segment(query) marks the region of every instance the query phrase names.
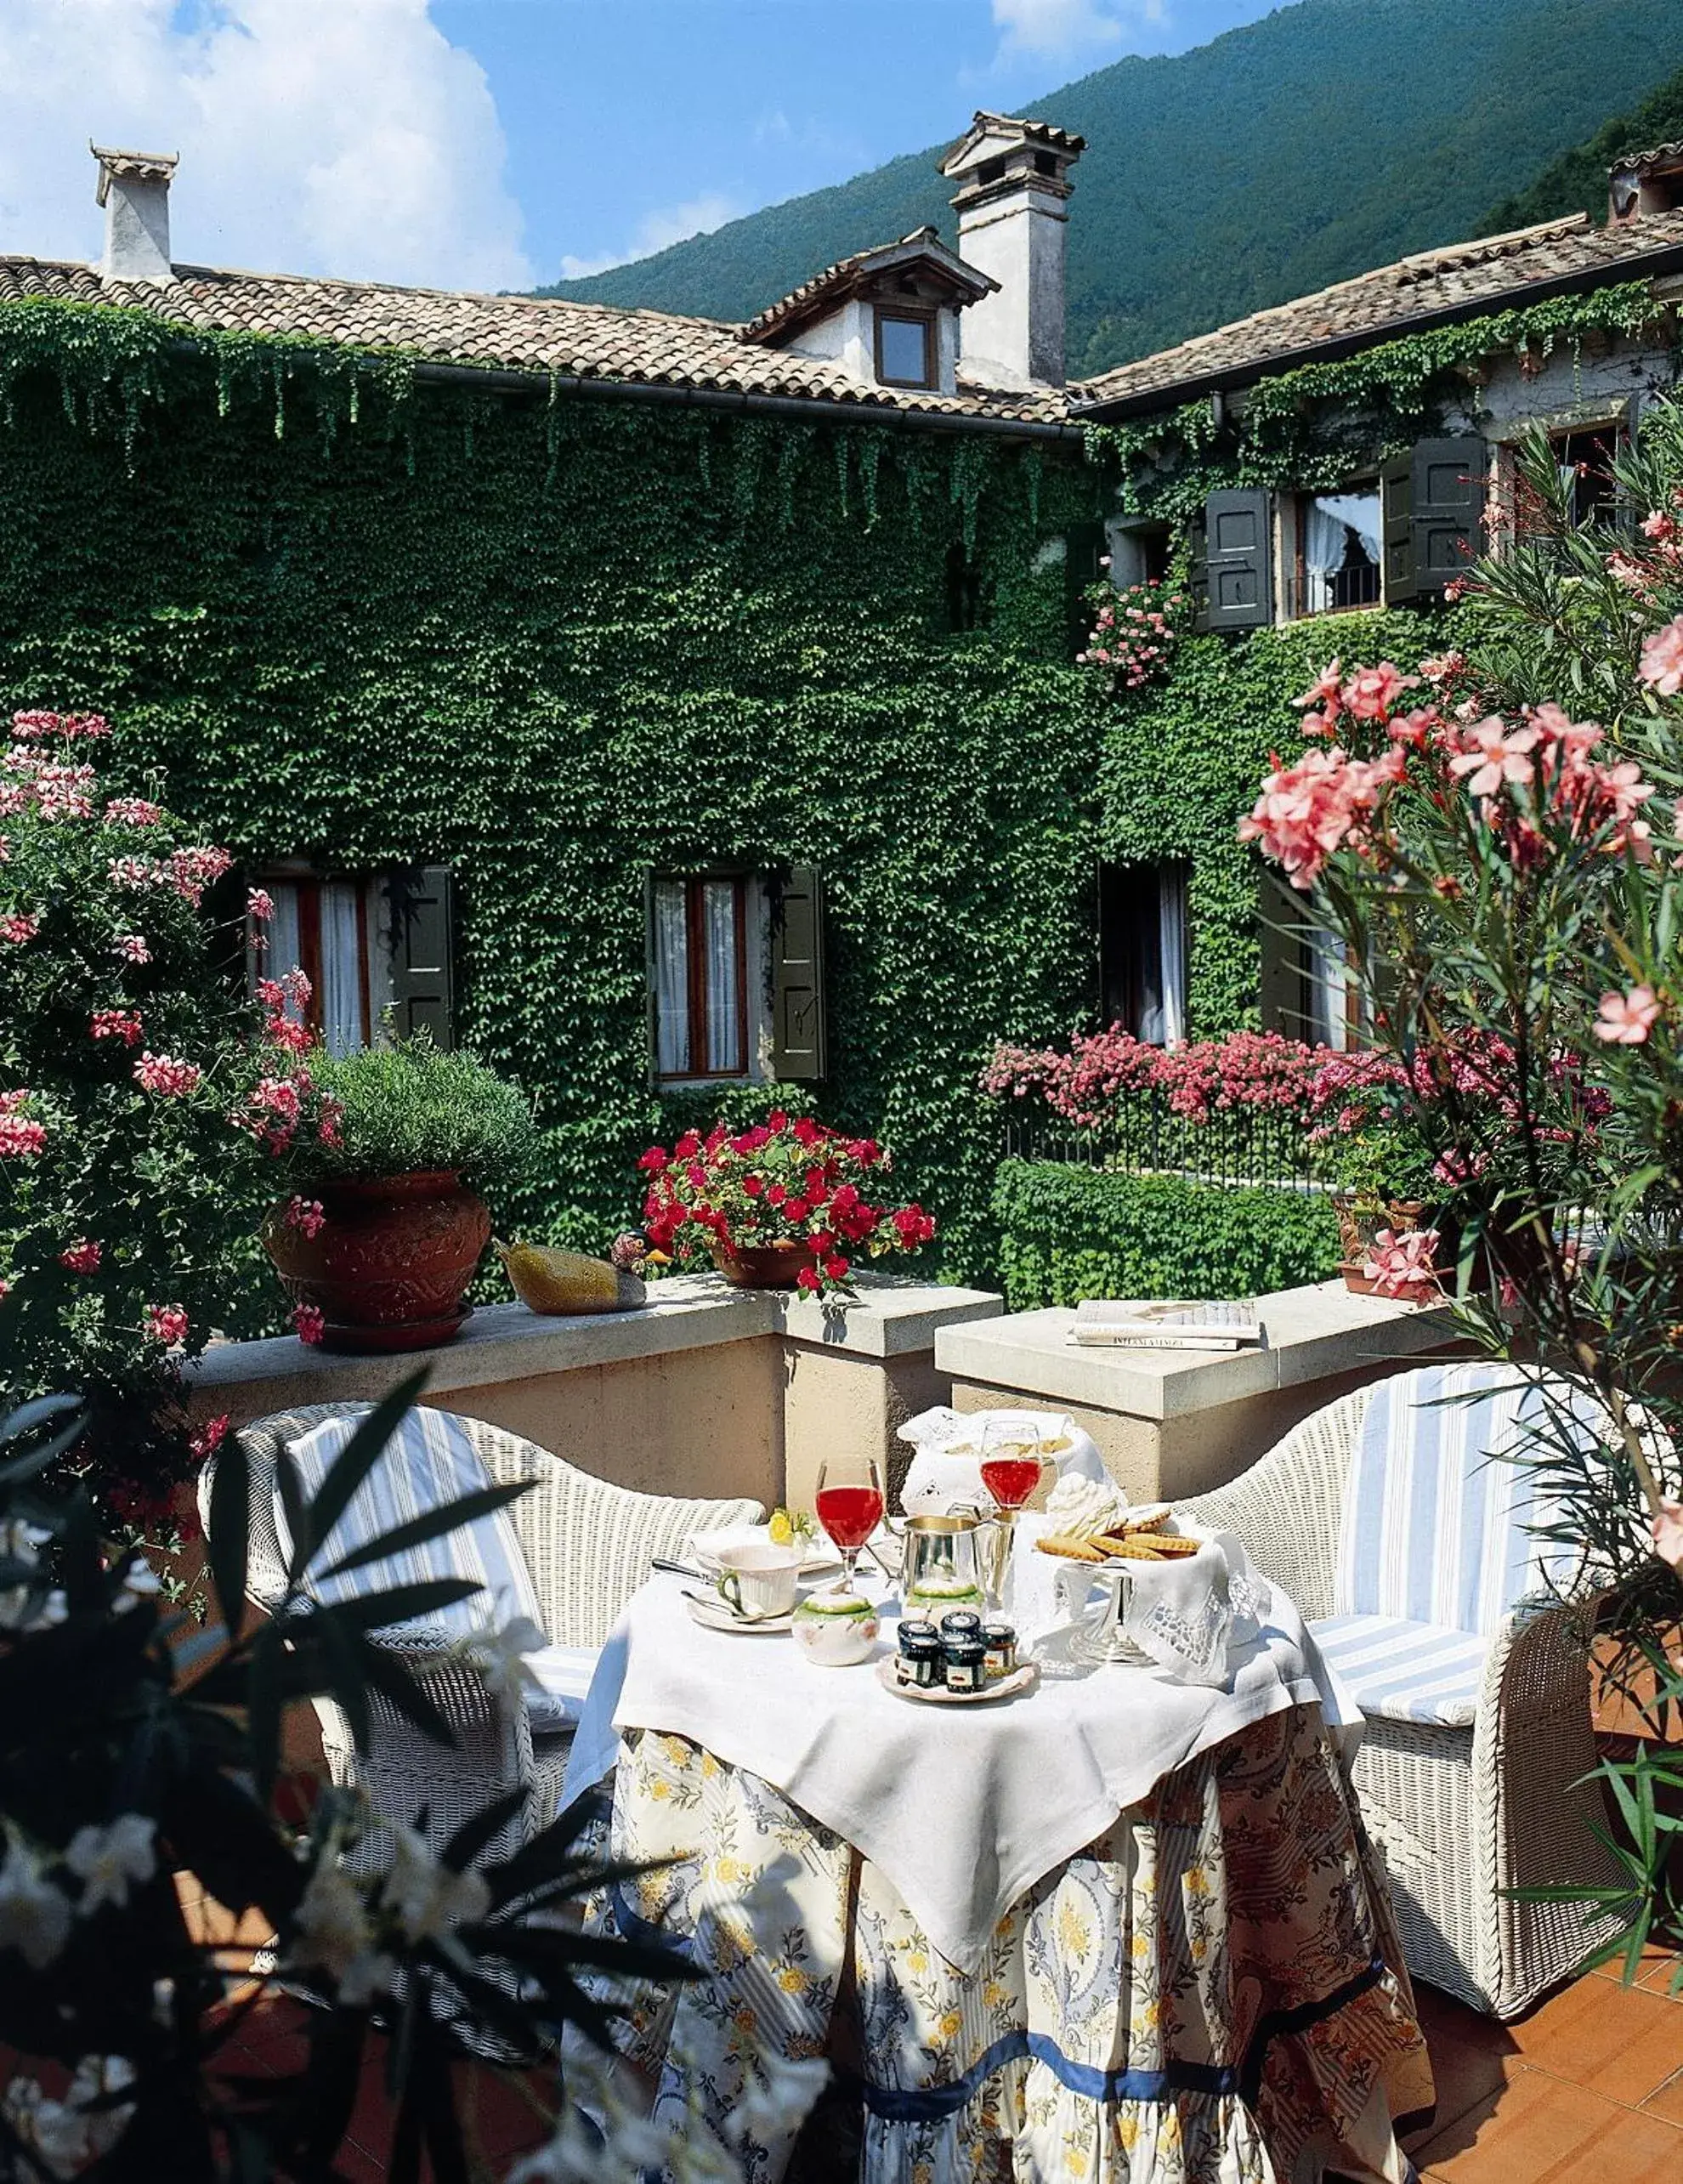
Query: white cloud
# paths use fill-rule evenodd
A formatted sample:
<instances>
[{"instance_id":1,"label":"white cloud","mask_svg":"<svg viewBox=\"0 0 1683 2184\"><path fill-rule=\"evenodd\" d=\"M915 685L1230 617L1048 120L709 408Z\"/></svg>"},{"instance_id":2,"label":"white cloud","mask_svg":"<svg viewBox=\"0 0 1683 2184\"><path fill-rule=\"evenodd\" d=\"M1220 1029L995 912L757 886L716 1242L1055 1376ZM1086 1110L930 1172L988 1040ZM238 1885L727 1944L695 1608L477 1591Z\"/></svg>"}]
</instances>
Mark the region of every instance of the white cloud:
<instances>
[{"instance_id":1,"label":"white cloud","mask_svg":"<svg viewBox=\"0 0 1683 2184\"><path fill-rule=\"evenodd\" d=\"M558 277L564 280L582 279L659 252L676 243L715 230L740 215L745 208L724 193L712 191L671 207L654 210L643 217L627 248L590 258L564 254Z\"/></svg>"},{"instance_id":2,"label":"white cloud","mask_svg":"<svg viewBox=\"0 0 1683 2184\"><path fill-rule=\"evenodd\" d=\"M1124 47L1130 22L1162 22L1166 14L1165 0L1125 0L1119 12L1106 0L992 0L992 19L1001 32L999 60L1027 55L1067 59L1080 54L1114 52Z\"/></svg>"},{"instance_id":3,"label":"white cloud","mask_svg":"<svg viewBox=\"0 0 1683 2184\"><path fill-rule=\"evenodd\" d=\"M426 0L0 0L0 251L94 261L101 250L101 216L93 204L96 173L88 142L182 154L171 195L172 252L178 261L483 289L531 286L518 210L502 182L505 143L485 76L470 54L451 46L430 20Z\"/></svg>"}]
</instances>

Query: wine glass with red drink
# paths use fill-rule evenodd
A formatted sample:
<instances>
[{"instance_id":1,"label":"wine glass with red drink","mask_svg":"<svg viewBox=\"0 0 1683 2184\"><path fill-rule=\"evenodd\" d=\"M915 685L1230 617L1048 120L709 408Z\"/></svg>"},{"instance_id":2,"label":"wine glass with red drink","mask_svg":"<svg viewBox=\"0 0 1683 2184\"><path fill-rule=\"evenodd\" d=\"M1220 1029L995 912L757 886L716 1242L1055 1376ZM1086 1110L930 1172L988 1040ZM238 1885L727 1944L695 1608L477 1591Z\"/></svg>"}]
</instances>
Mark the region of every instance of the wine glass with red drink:
<instances>
[{"instance_id":1,"label":"wine glass with red drink","mask_svg":"<svg viewBox=\"0 0 1683 2184\"><path fill-rule=\"evenodd\" d=\"M994 1503L1001 1531L999 1560L1001 1580L1012 1551L1015 1518L1039 1486L1044 1469L1034 1428L1024 1421L991 1419L983 1428L979 1463L980 1479Z\"/></svg>"},{"instance_id":2,"label":"wine glass with red drink","mask_svg":"<svg viewBox=\"0 0 1683 2184\"><path fill-rule=\"evenodd\" d=\"M853 1589L858 1554L883 1518L885 1499L879 1466L875 1459L864 1455L824 1460L819 1472L815 1505L818 1520L841 1554L844 1569L843 1588Z\"/></svg>"}]
</instances>

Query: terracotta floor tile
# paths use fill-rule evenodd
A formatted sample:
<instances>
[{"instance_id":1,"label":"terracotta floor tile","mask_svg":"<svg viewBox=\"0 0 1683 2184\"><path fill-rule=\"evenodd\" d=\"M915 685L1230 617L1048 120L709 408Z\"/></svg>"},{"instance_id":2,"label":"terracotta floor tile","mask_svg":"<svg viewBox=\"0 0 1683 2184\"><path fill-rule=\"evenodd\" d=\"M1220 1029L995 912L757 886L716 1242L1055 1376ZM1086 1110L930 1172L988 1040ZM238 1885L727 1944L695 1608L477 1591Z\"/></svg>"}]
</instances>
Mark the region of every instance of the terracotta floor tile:
<instances>
[{"instance_id":1,"label":"terracotta floor tile","mask_svg":"<svg viewBox=\"0 0 1683 2184\"><path fill-rule=\"evenodd\" d=\"M1683 2062L1683 2030L1674 2005L1666 1997L1638 1988L1626 1989L1594 1977L1579 1981L1508 2028L1522 2060L1528 2066L1632 2107L1658 2089Z\"/></svg>"},{"instance_id":2,"label":"terracotta floor tile","mask_svg":"<svg viewBox=\"0 0 1683 2184\"><path fill-rule=\"evenodd\" d=\"M1641 2113L1658 2117L1683 2127L1683 2070L1679 2074L1641 2103Z\"/></svg>"},{"instance_id":3,"label":"terracotta floor tile","mask_svg":"<svg viewBox=\"0 0 1683 2184\"><path fill-rule=\"evenodd\" d=\"M1655 1952L1654 1959L1639 1977L1638 1985L1641 1989L1657 1993L1683 2003L1683 1957L1669 1951Z\"/></svg>"},{"instance_id":4,"label":"terracotta floor tile","mask_svg":"<svg viewBox=\"0 0 1683 2184\"><path fill-rule=\"evenodd\" d=\"M1516 2058L1516 2045L1505 2025L1422 1984L1416 1987L1416 2006L1427 2042L1436 2091L1435 2112L1429 2124L1404 2137L1405 2150L1417 2153L1421 2144L1441 2135L1448 2124L1482 2107L1486 2113L1504 2090Z\"/></svg>"},{"instance_id":5,"label":"terracotta floor tile","mask_svg":"<svg viewBox=\"0 0 1683 2184\"><path fill-rule=\"evenodd\" d=\"M1630 2109L1541 2071L1517 2067L1502 2098L1488 2117L1451 2124L1414 2157L1432 2184L1675 2184L1683 2170L1683 2130L1660 2118Z\"/></svg>"}]
</instances>

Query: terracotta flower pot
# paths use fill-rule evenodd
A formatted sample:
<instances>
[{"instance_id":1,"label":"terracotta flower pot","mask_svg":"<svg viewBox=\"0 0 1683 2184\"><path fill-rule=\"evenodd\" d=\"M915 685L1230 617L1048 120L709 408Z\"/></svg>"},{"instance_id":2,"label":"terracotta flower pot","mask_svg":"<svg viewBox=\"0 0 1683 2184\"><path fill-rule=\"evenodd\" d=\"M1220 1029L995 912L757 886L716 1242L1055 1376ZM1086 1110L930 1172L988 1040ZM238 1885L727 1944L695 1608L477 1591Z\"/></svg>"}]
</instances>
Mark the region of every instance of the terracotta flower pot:
<instances>
[{"instance_id":1,"label":"terracotta flower pot","mask_svg":"<svg viewBox=\"0 0 1683 2184\"><path fill-rule=\"evenodd\" d=\"M376 1181L323 1184L319 1194L326 1220L313 1239L286 1222L279 1205L269 1218L261 1236L292 1302L314 1306L324 1315L323 1346L340 1352L380 1353L429 1348L453 1339L470 1312L462 1301L490 1235L490 1218L484 1201L451 1171L412 1173Z\"/></svg>"},{"instance_id":2,"label":"terracotta flower pot","mask_svg":"<svg viewBox=\"0 0 1683 2184\"><path fill-rule=\"evenodd\" d=\"M815 1264L811 1247L793 1240L782 1240L763 1245L739 1246L716 1240L711 1248L715 1264L728 1282L737 1286L781 1289L795 1288L801 1268Z\"/></svg>"},{"instance_id":3,"label":"terracotta flower pot","mask_svg":"<svg viewBox=\"0 0 1683 2184\"><path fill-rule=\"evenodd\" d=\"M1421 1226L1425 1209L1421 1201L1380 1202L1341 1194L1334 1197L1343 1257L1340 1270L1347 1291L1362 1295L1375 1294L1376 1284L1362 1271L1372 1257L1378 1231L1387 1228L1398 1236ZM1424 1302L1439 1292L1436 1281L1411 1284L1391 1294L1400 1302Z\"/></svg>"}]
</instances>

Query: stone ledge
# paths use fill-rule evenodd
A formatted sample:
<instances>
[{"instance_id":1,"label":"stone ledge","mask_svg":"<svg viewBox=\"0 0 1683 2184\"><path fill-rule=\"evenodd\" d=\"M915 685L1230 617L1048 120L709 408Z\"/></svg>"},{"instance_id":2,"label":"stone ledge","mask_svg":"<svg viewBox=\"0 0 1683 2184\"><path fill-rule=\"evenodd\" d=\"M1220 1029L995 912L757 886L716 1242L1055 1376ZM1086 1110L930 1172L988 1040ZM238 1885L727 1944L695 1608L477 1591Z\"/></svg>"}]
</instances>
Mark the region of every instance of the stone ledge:
<instances>
[{"instance_id":1,"label":"stone ledge","mask_svg":"<svg viewBox=\"0 0 1683 2184\"><path fill-rule=\"evenodd\" d=\"M303 1345L292 1336L214 1346L187 1369L186 1387L203 1409L224 1389L261 1390L260 1408L266 1410L330 1401L376 1399L424 1365L429 1394L640 1360L738 1341L782 1337L862 1359L878 1359L931 1350L938 1330L959 1320L998 1315L1004 1301L994 1293L863 1276L857 1300L845 1304L768 1291L733 1288L716 1274L672 1277L651 1285L649 1305L636 1310L594 1315L540 1317L517 1302L479 1308L455 1342L434 1349L395 1356L352 1356Z\"/></svg>"},{"instance_id":2,"label":"stone ledge","mask_svg":"<svg viewBox=\"0 0 1683 2184\"><path fill-rule=\"evenodd\" d=\"M1239 1399L1396 1361L1454 1339L1454 1317L1447 1306L1419 1307L1353 1293L1331 1281L1260 1297L1255 1302L1266 1339L1258 1348L1227 1354L1165 1350L1083 1348L1068 1342L1074 1312L1057 1308L942 1329L935 1338L936 1368L953 1378L1159 1421L1182 1417Z\"/></svg>"}]
</instances>

